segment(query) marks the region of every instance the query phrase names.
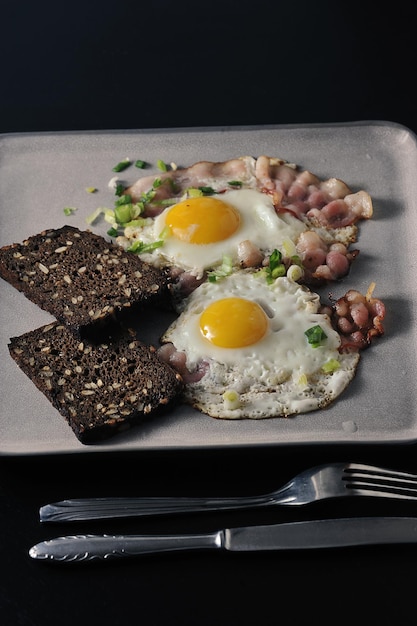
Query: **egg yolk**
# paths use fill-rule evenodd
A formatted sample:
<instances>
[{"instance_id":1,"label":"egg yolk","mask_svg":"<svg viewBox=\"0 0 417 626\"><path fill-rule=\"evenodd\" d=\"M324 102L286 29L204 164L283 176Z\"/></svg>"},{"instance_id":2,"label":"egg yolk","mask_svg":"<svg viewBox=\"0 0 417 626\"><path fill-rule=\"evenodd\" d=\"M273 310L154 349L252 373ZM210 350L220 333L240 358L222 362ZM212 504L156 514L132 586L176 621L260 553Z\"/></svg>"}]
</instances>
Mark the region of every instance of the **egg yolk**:
<instances>
[{"instance_id":1,"label":"egg yolk","mask_svg":"<svg viewBox=\"0 0 417 626\"><path fill-rule=\"evenodd\" d=\"M231 236L238 228L240 224L240 214L235 207L217 198L204 196L202 197L190 198L178 203L168 211L165 223L170 229L173 236L182 241L194 244L208 244L224 240Z\"/></svg>"},{"instance_id":2,"label":"egg yolk","mask_svg":"<svg viewBox=\"0 0 417 626\"><path fill-rule=\"evenodd\" d=\"M209 305L200 316L200 330L204 337L214 345L225 348L239 348L251 345L262 339L268 330L268 320L263 308L253 301L237 297L231 297L216 301Z\"/></svg>"}]
</instances>

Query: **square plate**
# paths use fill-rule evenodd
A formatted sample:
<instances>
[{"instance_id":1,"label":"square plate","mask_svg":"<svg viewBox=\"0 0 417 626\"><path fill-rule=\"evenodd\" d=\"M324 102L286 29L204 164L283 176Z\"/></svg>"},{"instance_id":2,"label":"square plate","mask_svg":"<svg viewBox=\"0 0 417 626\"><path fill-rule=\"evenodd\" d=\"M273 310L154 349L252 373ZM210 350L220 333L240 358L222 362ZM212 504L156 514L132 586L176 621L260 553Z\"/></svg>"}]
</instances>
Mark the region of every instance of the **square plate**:
<instances>
[{"instance_id":1,"label":"square plate","mask_svg":"<svg viewBox=\"0 0 417 626\"><path fill-rule=\"evenodd\" d=\"M114 207L114 193L108 186L114 165L124 158L142 159L153 165L144 174L133 167L118 175L124 182L132 182L143 175L158 171L155 166L158 159L184 167L200 160L220 161L249 154L281 157L324 178L335 177L343 179L353 190L366 189L374 200L374 217L361 225L357 246L361 251L347 278L325 291L339 297L352 287L365 293L371 281L376 281L375 296L381 298L387 306L386 334L363 354L356 377L341 397L327 409L293 417L261 420L216 420L184 406L97 445L82 446L62 417L17 367L7 351L8 340L53 319L4 281L0 281L1 304L0 311L0 455L66 453L86 453L94 451L152 450L297 444L374 443L410 442L417 439L416 328L417 281L414 272L415 243L417 239L417 160L416 137L409 129L391 122L361 122L350 124L209 128L13 134L0 136L0 246L18 242L46 228L58 228L68 223L85 230L87 216L100 206ZM143 331L149 342L156 342L159 330L152 325ZM103 220L92 227L95 232L106 235L106 225ZM69 206L78 209L66 218L63 209ZM87 187L97 187L97 193L87 193Z\"/></svg>"}]
</instances>

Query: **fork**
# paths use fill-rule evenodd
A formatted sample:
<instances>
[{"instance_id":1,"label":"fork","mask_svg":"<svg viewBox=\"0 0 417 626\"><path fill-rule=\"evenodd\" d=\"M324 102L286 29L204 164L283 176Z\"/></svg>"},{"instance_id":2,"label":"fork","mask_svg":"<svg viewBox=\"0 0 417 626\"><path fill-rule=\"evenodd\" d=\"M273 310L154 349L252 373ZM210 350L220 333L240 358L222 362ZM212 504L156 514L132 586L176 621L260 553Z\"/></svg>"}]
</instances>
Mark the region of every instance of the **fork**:
<instances>
[{"instance_id":1,"label":"fork","mask_svg":"<svg viewBox=\"0 0 417 626\"><path fill-rule=\"evenodd\" d=\"M364 464L350 463L333 463L310 468L300 473L276 491L262 495L225 497L113 497L70 499L44 505L39 510L40 522L62 522L101 519L136 517L166 514L244 509L282 505L303 505L321 500L349 496L364 496L417 501L417 475Z\"/></svg>"}]
</instances>

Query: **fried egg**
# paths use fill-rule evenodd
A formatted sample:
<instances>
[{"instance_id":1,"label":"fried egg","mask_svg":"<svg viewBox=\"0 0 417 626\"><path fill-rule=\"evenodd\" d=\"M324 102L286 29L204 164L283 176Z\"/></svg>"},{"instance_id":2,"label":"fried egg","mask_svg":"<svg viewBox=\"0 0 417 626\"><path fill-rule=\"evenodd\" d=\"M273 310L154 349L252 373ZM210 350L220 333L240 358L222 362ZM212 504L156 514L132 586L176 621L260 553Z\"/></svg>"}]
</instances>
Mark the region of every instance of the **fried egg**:
<instances>
[{"instance_id":1,"label":"fried egg","mask_svg":"<svg viewBox=\"0 0 417 626\"><path fill-rule=\"evenodd\" d=\"M167 208L148 225L137 231L134 236L145 244L161 243L151 253L146 255L146 260L159 266L170 265L189 271L198 276L205 270L215 268L222 264L224 257L229 257L233 265L238 265L238 247L240 243L247 240L263 251L271 252L276 248L282 247L285 242L295 242L306 227L302 222L289 214L277 215L272 201L269 196L254 189L238 189L215 195L188 197Z\"/></svg>"},{"instance_id":2,"label":"fried egg","mask_svg":"<svg viewBox=\"0 0 417 626\"><path fill-rule=\"evenodd\" d=\"M230 419L275 417L307 412L328 405L343 391L354 375L360 355L339 353L340 336L333 328L329 317L319 312L320 297L287 277L282 277L269 284L263 271L249 272L242 270L213 283L205 281L184 301L181 313L162 336L162 343L172 343L176 350L185 354L187 369L191 372L204 372L198 381L186 383L184 398L186 402L213 417ZM319 333L319 341L311 340L312 331Z\"/></svg>"}]
</instances>

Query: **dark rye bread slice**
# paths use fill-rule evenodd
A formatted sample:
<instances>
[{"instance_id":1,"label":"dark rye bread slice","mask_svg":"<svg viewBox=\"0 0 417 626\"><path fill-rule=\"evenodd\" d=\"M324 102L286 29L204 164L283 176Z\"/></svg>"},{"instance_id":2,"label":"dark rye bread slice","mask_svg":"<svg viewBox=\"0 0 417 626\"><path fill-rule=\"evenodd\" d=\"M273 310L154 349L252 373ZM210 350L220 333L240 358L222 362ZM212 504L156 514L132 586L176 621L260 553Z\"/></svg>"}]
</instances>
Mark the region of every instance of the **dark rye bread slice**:
<instances>
[{"instance_id":1,"label":"dark rye bread slice","mask_svg":"<svg viewBox=\"0 0 417 626\"><path fill-rule=\"evenodd\" d=\"M157 357L155 348L144 345L127 331L105 342L96 344L76 337L65 325L55 322L10 339L9 350L12 357L23 371L66 419L80 442L84 444L91 444L107 438L168 408L176 402L183 388L182 379L172 368Z\"/></svg>"},{"instance_id":2,"label":"dark rye bread slice","mask_svg":"<svg viewBox=\"0 0 417 626\"><path fill-rule=\"evenodd\" d=\"M167 298L169 280L165 272L145 263L135 255L89 231L83 231L68 225L58 229L44 231L22 242L0 248L0 276L20 291L30 300L51 314L59 321L66 324L82 338L100 330L109 322L120 321L125 313L134 311L150 301L157 304Z\"/></svg>"}]
</instances>

